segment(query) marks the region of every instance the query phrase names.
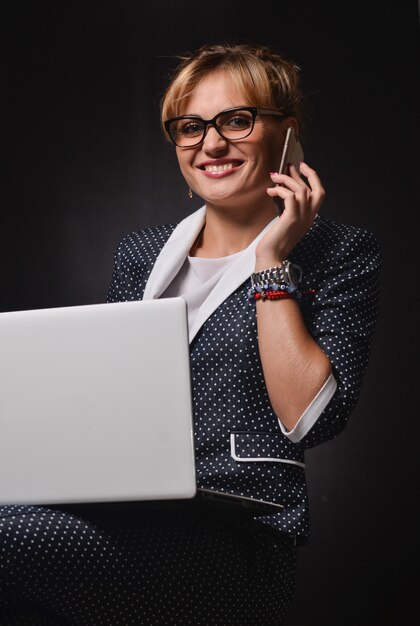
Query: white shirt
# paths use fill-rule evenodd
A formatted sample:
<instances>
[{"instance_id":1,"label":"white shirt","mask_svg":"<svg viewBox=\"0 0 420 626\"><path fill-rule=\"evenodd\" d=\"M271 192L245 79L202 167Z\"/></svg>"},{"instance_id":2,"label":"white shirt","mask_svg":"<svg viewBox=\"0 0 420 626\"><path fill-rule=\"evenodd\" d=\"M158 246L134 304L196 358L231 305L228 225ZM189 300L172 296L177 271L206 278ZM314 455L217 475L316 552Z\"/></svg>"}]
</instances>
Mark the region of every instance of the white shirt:
<instances>
[{"instance_id":1,"label":"white shirt","mask_svg":"<svg viewBox=\"0 0 420 626\"><path fill-rule=\"evenodd\" d=\"M182 296L187 302L188 321L189 331L191 332L197 312L210 294L224 273L228 268L240 255L244 255L244 250L228 256L219 258L204 258L188 256L176 277L163 293L161 297L171 297Z\"/></svg>"}]
</instances>

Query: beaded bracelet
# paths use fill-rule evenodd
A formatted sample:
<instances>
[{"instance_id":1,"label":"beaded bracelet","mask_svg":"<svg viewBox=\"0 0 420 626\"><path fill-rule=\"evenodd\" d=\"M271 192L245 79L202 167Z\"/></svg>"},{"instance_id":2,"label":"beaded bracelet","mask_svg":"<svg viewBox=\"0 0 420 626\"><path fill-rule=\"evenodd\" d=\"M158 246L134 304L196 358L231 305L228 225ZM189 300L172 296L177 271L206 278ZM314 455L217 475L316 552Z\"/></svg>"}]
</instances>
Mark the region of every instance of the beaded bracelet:
<instances>
[{"instance_id":1,"label":"beaded bracelet","mask_svg":"<svg viewBox=\"0 0 420 626\"><path fill-rule=\"evenodd\" d=\"M292 294L286 291L278 290L271 290L267 291L257 292L252 296L255 301L262 299L261 300L269 299L273 300L282 299L292 298L293 296Z\"/></svg>"},{"instance_id":2,"label":"beaded bracelet","mask_svg":"<svg viewBox=\"0 0 420 626\"><path fill-rule=\"evenodd\" d=\"M281 283L279 284L272 282L267 282L262 285L253 286L248 289L247 294L249 300L291 298L300 298L300 291L295 287Z\"/></svg>"},{"instance_id":3,"label":"beaded bracelet","mask_svg":"<svg viewBox=\"0 0 420 626\"><path fill-rule=\"evenodd\" d=\"M310 289L304 292L299 291L297 288L293 288L285 285L271 284L272 285L267 284L261 287L252 287L248 289L247 294L248 298L255 301L268 299L272 300L292 298L299 300L306 295L313 295L317 291L314 289Z\"/></svg>"}]
</instances>

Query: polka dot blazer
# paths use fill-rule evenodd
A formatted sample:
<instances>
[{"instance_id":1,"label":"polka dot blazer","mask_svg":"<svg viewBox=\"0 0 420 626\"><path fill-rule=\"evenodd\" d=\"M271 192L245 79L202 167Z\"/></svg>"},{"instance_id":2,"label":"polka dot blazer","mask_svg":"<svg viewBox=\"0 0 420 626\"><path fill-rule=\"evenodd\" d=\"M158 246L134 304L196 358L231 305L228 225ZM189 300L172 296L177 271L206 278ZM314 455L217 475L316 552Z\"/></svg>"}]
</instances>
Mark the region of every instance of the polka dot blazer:
<instances>
[{"instance_id":1,"label":"polka dot blazer","mask_svg":"<svg viewBox=\"0 0 420 626\"><path fill-rule=\"evenodd\" d=\"M289 258L303 269L303 291L315 288L315 294L305 297L301 304L304 319L311 334L330 359L337 384L335 393L310 430L297 442L292 442L281 430L267 393L258 350L255 304L247 298L249 278L229 294L204 322L192 340L190 353L191 357L197 479L200 486L258 498L283 504L283 512L259 518L260 522L282 532L297 536L299 542L305 542L308 535L308 507L304 468L304 450L338 436L356 403L368 359L377 313L379 285L380 250L375 238L367 231L351 226L339 224L319 216L312 227L293 251ZM142 299L148 278L159 254L175 229L175 225L163 225L128 234L117 247L112 281L108 296L110 302Z\"/></svg>"}]
</instances>

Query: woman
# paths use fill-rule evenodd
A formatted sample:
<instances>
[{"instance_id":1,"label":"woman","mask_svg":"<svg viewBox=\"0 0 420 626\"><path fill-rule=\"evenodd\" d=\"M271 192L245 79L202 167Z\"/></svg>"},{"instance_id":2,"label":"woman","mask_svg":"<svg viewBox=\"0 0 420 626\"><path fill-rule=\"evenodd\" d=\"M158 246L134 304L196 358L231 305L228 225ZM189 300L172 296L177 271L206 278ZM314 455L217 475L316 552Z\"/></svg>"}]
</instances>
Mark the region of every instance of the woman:
<instances>
[{"instance_id":1,"label":"woman","mask_svg":"<svg viewBox=\"0 0 420 626\"><path fill-rule=\"evenodd\" d=\"M181 61L161 104L164 133L175 145L179 165L190 191L201 197L206 205L177 225L154 227L125 237L116 251L114 274L108 297L110 302L182 295L187 301L190 333L197 472L200 486L283 504L284 511L249 521L200 513L156 515L152 520L139 515L80 517L67 510L58 512L38 507L4 507L0 524L8 538L5 583L8 597L3 609L7 625L25 623L25 611L30 624L122 624L267 625L283 623L293 596L296 546L308 540L307 498L304 473L304 450L338 435L355 404L368 357L376 316L379 256L377 244L368 232L328 221L317 214L325 194L317 173L306 162L277 175L287 127L299 133L300 97L297 68L268 49L250 45L207 46ZM29 549L36 533L47 538L34 559ZM13 538L20 540L20 555L13 554Z\"/></svg>"}]
</instances>

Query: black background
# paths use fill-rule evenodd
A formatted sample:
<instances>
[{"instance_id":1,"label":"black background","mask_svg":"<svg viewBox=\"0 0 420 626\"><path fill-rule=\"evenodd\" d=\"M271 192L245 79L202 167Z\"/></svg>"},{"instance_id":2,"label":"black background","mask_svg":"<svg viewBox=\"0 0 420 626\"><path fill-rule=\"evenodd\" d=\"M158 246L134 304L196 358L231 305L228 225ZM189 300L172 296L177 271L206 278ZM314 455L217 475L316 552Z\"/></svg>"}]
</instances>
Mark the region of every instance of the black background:
<instances>
[{"instance_id":1,"label":"black background","mask_svg":"<svg viewBox=\"0 0 420 626\"><path fill-rule=\"evenodd\" d=\"M416 606L419 587L417 571L419 522L416 512L418 496L417 324L418 314L418 123L418 7L416 1L329 3L243 0L222 2L105 0L78 2L14 2L2 10L4 52L2 133L4 150L0 260L0 311L103 302L106 297L115 245L126 232L154 224L177 221L200 205L200 199L189 200L170 145L162 140L159 125L159 101L171 69L176 66L175 56L205 43L224 41L253 41L271 46L301 65L307 108L303 139L306 161L318 170L328 191L322 212L330 218L368 228L378 236L384 255L381 311L372 354L360 401L345 432L336 440L307 453L312 522L311 544L300 550L296 598L288 622L308 626L404 625Z\"/></svg>"}]
</instances>

